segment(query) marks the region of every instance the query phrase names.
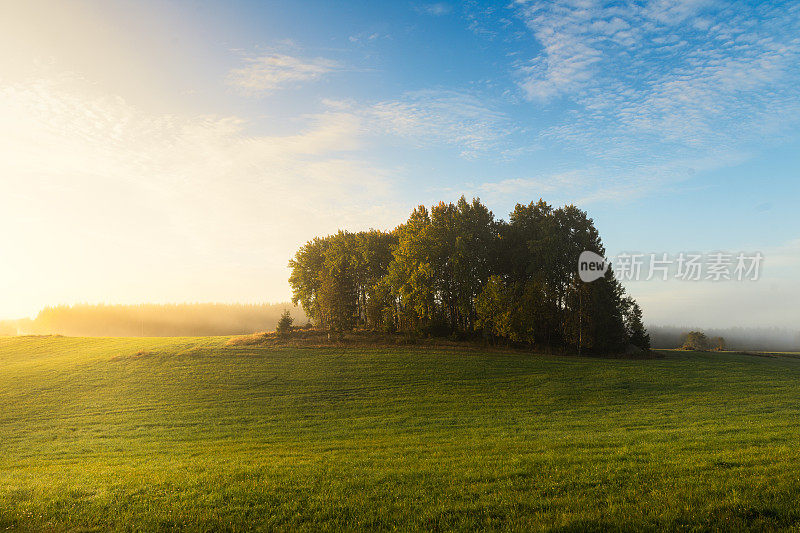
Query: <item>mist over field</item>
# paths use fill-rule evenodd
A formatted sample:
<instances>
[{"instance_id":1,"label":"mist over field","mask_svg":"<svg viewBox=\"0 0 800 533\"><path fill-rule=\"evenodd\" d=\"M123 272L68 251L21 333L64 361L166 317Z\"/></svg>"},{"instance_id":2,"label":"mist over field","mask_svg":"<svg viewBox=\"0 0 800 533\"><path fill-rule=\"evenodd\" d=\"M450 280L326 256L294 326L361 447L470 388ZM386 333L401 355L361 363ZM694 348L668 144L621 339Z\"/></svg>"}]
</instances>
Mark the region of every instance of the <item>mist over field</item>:
<instances>
[{"instance_id":1,"label":"mist over field","mask_svg":"<svg viewBox=\"0 0 800 533\"><path fill-rule=\"evenodd\" d=\"M657 349L671 349L680 348L685 340L687 333L691 331L702 331L709 337L720 337L724 338L727 349L734 350L763 351L800 351L800 330L793 330L785 328L744 327L710 328L699 326L665 326L649 324L648 329L653 347Z\"/></svg>"},{"instance_id":2,"label":"mist over field","mask_svg":"<svg viewBox=\"0 0 800 533\"><path fill-rule=\"evenodd\" d=\"M263 331L273 331L283 311L289 310L295 323L301 326L310 320L301 308L288 302L271 304L212 304L77 305L49 307L38 313L34 319L0 320L0 335L53 335L92 336L186 336L209 335L238 335ZM744 327L710 328L699 325L679 326L648 324L647 329L654 349L679 349L689 331L703 331L710 337L724 337L728 349L755 351L800 351L800 331L783 328Z\"/></svg>"},{"instance_id":3,"label":"mist over field","mask_svg":"<svg viewBox=\"0 0 800 533\"><path fill-rule=\"evenodd\" d=\"M151 336L205 336L234 335L274 329L282 313L287 309L299 326L309 321L300 308L288 302L271 304L229 304L209 303L205 304L71 305L48 307L39 312L34 319L0 321L0 335L56 335L110 337Z\"/></svg>"}]
</instances>

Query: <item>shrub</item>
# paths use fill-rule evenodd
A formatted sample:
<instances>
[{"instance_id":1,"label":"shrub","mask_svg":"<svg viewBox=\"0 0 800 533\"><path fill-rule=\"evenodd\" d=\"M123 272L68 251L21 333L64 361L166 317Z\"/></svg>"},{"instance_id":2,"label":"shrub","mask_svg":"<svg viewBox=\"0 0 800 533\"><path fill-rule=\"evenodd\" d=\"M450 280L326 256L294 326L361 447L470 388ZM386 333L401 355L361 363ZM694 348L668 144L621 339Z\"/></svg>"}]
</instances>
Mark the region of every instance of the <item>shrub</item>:
<instances>
[{"instance_id":1,"label":"shrub","mask_svg":"<svg viewBox=\"0 0 800 533\"><path fill-rule=\"evenodd\" d=\"M284 310L284 311L279 320L276 327L276 332L280 335L287 335L291 332L293 323L293 319L290 314L289 310Z\"/></svg>"}]
</instances>

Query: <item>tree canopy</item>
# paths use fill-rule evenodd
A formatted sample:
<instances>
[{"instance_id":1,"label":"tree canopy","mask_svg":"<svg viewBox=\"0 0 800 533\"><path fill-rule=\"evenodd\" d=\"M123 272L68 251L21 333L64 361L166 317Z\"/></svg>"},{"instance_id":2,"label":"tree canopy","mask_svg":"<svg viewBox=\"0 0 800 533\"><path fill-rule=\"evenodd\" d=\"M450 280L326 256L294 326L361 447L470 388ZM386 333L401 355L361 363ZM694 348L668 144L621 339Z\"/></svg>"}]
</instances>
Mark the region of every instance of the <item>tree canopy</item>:
<instances>
[{"instance_id":1,"label":"tree canopy","mask_svg":"<svg viewBox=\"0 0 800 533\"><path fill-rule=\"evenodd\" d=\"M299 303L320 328L341 332L357 328L377 331L463 337L482 335L493 342L520 343L539 347L605 353L624 350L629 343L649 350L649 341L638 304L626 295L610 268L602 278L588 284L579 280L577 266L579 254L587 249L603 256L605 251L593 222L585 212L572 205L554 208L542 200L527 205L517 204L507 223L496 218L477 198L469 202L463 196L456 204L440 202L429 210L422 205L413 210L408 220L389 233L375 230L353 233L343 231L307 242L289 263L293 302Z\"/></svg>"}]
</instances>

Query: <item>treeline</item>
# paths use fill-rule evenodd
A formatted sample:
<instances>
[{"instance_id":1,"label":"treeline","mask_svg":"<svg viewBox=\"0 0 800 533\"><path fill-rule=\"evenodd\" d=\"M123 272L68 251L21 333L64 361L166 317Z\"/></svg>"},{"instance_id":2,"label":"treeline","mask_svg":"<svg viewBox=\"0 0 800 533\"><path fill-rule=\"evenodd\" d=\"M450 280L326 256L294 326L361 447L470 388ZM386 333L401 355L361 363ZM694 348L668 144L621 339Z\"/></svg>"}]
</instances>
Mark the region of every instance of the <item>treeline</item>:
<instances>
[{"instance_id":1,"label":"treeline","mask_svg":"<svg viewBox=\"0 0 800 533\"><path fill-rule=\"evenodd\" d=\"M274 329L284 310L288 309L298 325L309 321L301 309L289 303L265 304L242 304L188 303L184 304L101 305L66 305L44 308L33 321L16 322L16 334L57 334L73 336L185 336L230 335L243 334Z\"/></svg>"},{"instance_id":2,"label":"treeline","mask_svg":"<svg viewBox=\"0 0 800 533\"><path fill-rule=\"evenodd\" d=\"M354 328L435 336L483 336L494 341L524 344L544 348L602 353L621 352L632 345L649 350L649 339L642 323L640 307L625 292L609 268L605 276L589 284L578 278L578 257L585 249L605 255L599 234L587 214L573 205L555 209L543 201L516 206L508 221L499 220L478 200L461 199L456 203L440 203L429 210L422 205L414 210L407 221L392 231L341 232L307 242L290 262L293 298L320 327L340 333Z\"/></svg>"}]
</instances>

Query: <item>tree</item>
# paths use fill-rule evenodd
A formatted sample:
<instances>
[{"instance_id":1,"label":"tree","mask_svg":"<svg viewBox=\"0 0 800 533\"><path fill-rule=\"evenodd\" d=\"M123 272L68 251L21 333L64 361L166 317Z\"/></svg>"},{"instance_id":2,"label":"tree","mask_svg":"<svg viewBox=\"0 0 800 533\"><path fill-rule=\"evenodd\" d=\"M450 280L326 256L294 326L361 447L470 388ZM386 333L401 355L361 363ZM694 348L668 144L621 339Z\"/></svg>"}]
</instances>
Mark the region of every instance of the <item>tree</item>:
<instances>
[{"instance_id":1,"label":"tree","mask_svg":"<svg viewBox=\"0 0 800 533\"><path fill-rule=\"evenodd\" d=\"M702 351L709 351L713 350L717 351L721 351L725 349L725 341L723 337L718 337L708 338L703 331L692 331L686 334L685 339L680 349Z\"/></svg>"},{"instance_id":2,"label":"tree","mask_svg":"<svg viewBox=\"0 0 800 533\"><path fill-rule=\"evenodd\" d=\"M307 242L290 262L293 298L320 327L339 332L358 327L374 330L432 335L475 335L482 332L492 338L556 349L604 353L622 352L630 342L646 350L650 340L642 323L641 310L626 294L611 270L593 283L583 283L577 275L577 258L584 251L606 254L596 228L585 212L572 205L554 208L542 200L527 205L517 204L507 223L499 220L476 198L469 202L463 196L455 203L440 202L429 210L422 205L413 210L407 221L391 232L370 231L353 233L343 231Z\"/></svg>"},{"instance_id":3,"label":"tree","mask_svg":"<svg viewBox=\"0 0 800 533\"><path fill-rule=\"evenodd\" d=\"M292 270L289 281L293 291L293 302L301 304L308 315L313 317L319 327L341 331L350 329L356 325L375 328L380 325L368 321L380 317L381 313L375 313L375 304L370 304L370 299L376 295L380 301L382 295L374 294L378 286L386 276L389 263L392 257L392 247L397 238L394 234L371 230L367 232L353 233L344 231L322 238L316 238L306 243L288 264Z\"/></svg>"},{"instance_id":4,"label":"tree","mask_svg":"<svg viewBox=\"0 0 800 533\"><path fill-rule=\"evenodd\" d=\"M709 341L705 333L698 331L692 331L688 333L687 332L685 340L681 348L685 350L707 351L710 347Z\"/></svg>"},{"instance_id":5,"label":"tree","mask_svg":"<svg viewBox=\"0 0 800 533\"><path fill-rule=\"evenodd\" d=\"M610 268L603 277L593 282L586 284L589 289L588 305L584 301L583 315L587 325L583 344L590 352L602 354L613 353L619 353L625 350L628 340L623 319L623 306L624 290Z\"/></svg>"},{"instance_id":6,"label":"tree","mask_svg":"<svg viewBox=\"0 0 800 533\"><path fill-rule=\"evenodd\" d=\"M718 351L724 351L726 348L726 342L723 337L719 336L720 337L715 337L710 339L709 343L713 350Z\"/></svg>"},{"instance_id":7,"label":"tree","mask_svg":"<svg viewBox=\"0 0 800 533\"><path fill-rule=\"evenodd\" d=\"M456 204L440 202L428 212L422 205L414 211L406 224L398 228L398 242L393 261L389 268L393 286L402 300L404 310L414 323L413 329L432 329L443 323L451 333L468 333L474 331L475 310L474 303L486 280L494 271L498 233L493 214L476 199L469 203L462 196Z\"/></svg>"},{"instance_id":8,"label":"tree","mask_svg":"<svg viewBox=\"0 0 800 533\"><path fill-rule=\"evenodd\" d=\"M359 321L363 326L373 329L386 328L384 321L386 314L383 310L390 305L388 298L387 286L382 282L388 271L388 266L392 259L392 250L397 241L396 234L371 230L355 234L356 241L353 259L357 289L358 315Z\"/></svg>"},{"instance_id":9,"label":"tree","mask_svg":"<svg viewBox=\"0 0 800 533\"><path fill-rule=\"evenodd\" d=\"M488 279L482 290L475 299L476 321L476 326L482 330L495 342L498 337L510 339L513 301L502 280L499 275L492 275Z\"/></svg>"},{"instance_id":10,"label":"tree","mask_svg":"<svg viewBox=\"0 0 800 533\"><path fill-rule=\"evenodd\" d=\"M307 243L298 250L293 259L288 262L291 272L289 282L293 292L292 302L296 304L300 303L306 314L316 322L318 326L325 327L319 303L320 280L325 260L325 254L330 242L330 237L323 239L317 237Z\"/></svg>"},{"instance_id":11,"label":"tree","mask_svg":"<svg viewBox=\"0 0 800 533\"><path fill-rule=\"evenodd\" d=\"M431 323L434 305L434 290L430 266L427 262L426 250L430 248L426 241L426 231L430 224L429 212L423 205L413 210L407 222L396 229L397 243L394 248L391 261L388 266L386 280L391 293L392 307L391 312L399 329L415 332L421 332Z\"/></svg>"},{"instance_id":12,"label":"tree","mask_svg":"<svg viewBox=\"0 0 800 533\"><path fill-rule=\"evenodd\" d=\"M535 286L537 297L525 298L525 292L517 290L517 302L525 300L518 311L519 319L514 321L518 335L548 346L574 347L576 351L612 352L624 349L626 342L622 313L624 291L611 274L590 284L583 283L577 278L576 265L581 252L588 250L601 255L605 253L599 234L585 212L571 205L555 209L542 200L526 205L517 204L507 225L500 225L500 266L509 278L529 290ZM527 309L535 308L538 315L533 329L530 314Z\"/></svg>"},{"instance_id":13,"label":"tree","mask_svg":"<svg viewBox=\"0 0 800 533\"><path fill-rule=\"evenodd\" d=\"M624 321L627 335L630 343L645 351L649 351L651 346L650 337L645 328L642 321L642 312L640 306L633 298L628 297L624 299Z\"/></svg>"},{"instance_id":14,"label":"tree","mask_svg":"<svg viewBox=\"0 0 800 533\"><path fill-rule=\"evenodd\" d=\"M356 323L358 308L358 289L353 259L353 254L355 250L353 235L345 232L340 232L330 238L330 244L327 249L319 278L319 309L328 330L340 333L351 330Z\"/></svg>"},{"instance_id":15,"label":"tree","mask_svg":"<svg viewBox=\"0 0 800 533\"><path fill-rule=\"evenodd\" d=\"M284 336L288 335L292 329L294 320L291 316L289 310L284 310L276 326L276 331L279 335Z\"/></svg>"},{"instance_id":16,"label":"tree","mask_svg":"<svg viewBox=\"0 0 800 533\"><path fill-rule=\"evenodd\" d=\"M546 282L539 276L535 276L525 281L515 283L513 290L511 314L510 339L516 342L523 342L533 346L538 345L547 346L551 345L552 332L556 330L558 326L556 320L557 313L553 305L554 300L549 295L549 290Z\"/></svg>"}]
</instances>

